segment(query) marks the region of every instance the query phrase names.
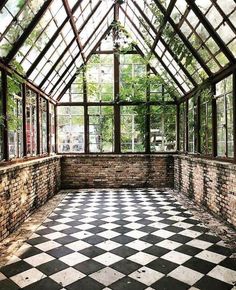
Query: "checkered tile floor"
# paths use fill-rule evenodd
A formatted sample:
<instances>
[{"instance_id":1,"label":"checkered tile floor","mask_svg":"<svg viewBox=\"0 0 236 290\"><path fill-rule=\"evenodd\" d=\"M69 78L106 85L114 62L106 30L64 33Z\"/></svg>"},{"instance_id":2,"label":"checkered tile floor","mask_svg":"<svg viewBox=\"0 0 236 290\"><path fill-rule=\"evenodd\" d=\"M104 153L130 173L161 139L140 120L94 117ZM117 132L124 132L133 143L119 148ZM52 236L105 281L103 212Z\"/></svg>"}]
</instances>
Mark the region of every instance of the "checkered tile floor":
<instances>
[{"instance_id":1,"label":"checkered tile floor","mask_svg":"<svg viewBox=\"0 0 236 290\"><path fill-rule=\"evenodd\" d=\"M230 258L231 250L225 246L220 239L211 233L187 210L168 192L162 192L152 189L137 189L133 190L82 190L76 193L69 193L66 197L31 237L19 250L6 266L0 269L0 290L12 289L42 290L134 290L150 290L154 289L167 290L197 289L208 290L221 290L234 289L236 278L236 263L234 259Z\"/></svg>"}]
</instances>

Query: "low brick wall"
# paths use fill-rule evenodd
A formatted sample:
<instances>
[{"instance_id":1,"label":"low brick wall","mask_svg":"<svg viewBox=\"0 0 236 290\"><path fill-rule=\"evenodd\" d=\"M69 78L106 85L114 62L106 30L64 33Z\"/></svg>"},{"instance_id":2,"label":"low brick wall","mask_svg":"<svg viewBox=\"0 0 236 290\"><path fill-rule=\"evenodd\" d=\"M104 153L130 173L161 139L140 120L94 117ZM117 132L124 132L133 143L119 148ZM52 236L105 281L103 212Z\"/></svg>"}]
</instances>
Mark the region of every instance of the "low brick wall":
<instances>
[{"instance_id":1,"label":"low brick wall","mask_svg":"<svg viewBox=\"0 0 236 290\"><path fill-rule=\"evenodd\" d=\"M73 188L112 188L129 187L127 188L136 187L155 187L159 188L168 187L173 187L174 174L173 165L173 156L167 155L151 155L134 154L130 155L69 155L63 156L61 160L62 188L66 189Z\"/></svg>"},{"instance_id":2,"label":"low brick wall","mask_svg":"<svg viewBox=\"0 0 236 290\"><path fill-rule=\"evenodd\" d=\"M198 204L202 204L208 208L212 213L222 218L231 224L236 228L236 165L234 164L212 160L208 160L195 157L175 155L174 165L175 179L174 185L176 189L184 193L195 200Z\"/></svg>"},{"instance_id":3,"label":"low brick wall","mask_svg":"<svg viewBox=\"0 0 236 290\"><path fill-rule=\"evenodd\" d=\"M59 190L60 186L60 157L52 157L44 158L4 167L0 168L0 241L16 229L31 213L43 204Z\"/></svg>"}]
</instances>

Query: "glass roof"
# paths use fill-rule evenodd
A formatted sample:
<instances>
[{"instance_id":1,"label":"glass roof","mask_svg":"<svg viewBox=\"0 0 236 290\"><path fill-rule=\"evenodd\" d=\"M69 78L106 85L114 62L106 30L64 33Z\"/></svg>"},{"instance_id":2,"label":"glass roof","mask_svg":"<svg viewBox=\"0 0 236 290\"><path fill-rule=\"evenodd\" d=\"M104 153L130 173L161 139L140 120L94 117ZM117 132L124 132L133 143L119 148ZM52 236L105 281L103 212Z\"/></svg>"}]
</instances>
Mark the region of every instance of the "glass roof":
<instances>
[{"instance_id":1,"label":"glass roof","mask_svg":"<svg viewBox=\"0 0 236 290\"><path fill-rule=\"evenodd\" d=\"M154 71L162 76L167 83L171 83L176 90L176 97L182 97L208 78L221 71L236 61L236 4L234 0L120 0L7 0L1 1L0 8L1 25L0 30L0 58L3 63L13 66L38 87L53 98L57 99L78 72L82 65L86 63L97 48L110 48L109 43L106 47L104 39L108 39L109 32L115 29L121 29L149 62Z\"/></svg>"}]
</instances>

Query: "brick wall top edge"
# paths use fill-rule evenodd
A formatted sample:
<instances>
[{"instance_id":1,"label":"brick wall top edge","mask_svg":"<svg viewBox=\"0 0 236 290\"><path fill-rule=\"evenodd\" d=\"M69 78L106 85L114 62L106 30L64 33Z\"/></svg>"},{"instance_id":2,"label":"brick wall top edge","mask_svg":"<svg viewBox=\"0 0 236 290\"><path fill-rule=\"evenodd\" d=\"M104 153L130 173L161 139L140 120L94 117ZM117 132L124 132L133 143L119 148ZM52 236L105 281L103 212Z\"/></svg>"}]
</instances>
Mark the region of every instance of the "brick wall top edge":
<instances>
[{"instance_id":1,"label":"brick wall top edge","mask_svg":"<svg viewBox=\"0 0 236 290\"><path fill-rule=\"evenodd\" d=\"M214 159L216 160L209 159L203 158L205 157L200 157L181 155L173 155L174 159L177 159L188 160L192 162L200 164L204 164L212 166L215 166L232 170L236 171L236 164L231 163L220 160Z\"/></svg>"},{"instance_id":2,"label":"brick wall top edge","mask_svg":"<svg viewBox=\"0 0 236 290\"><path fill-rule=\"evenodd\" d=\"M22 162L9 165L5 166L4 165L0 167L0 174L6 174L4 173L8 172L24 168L26 167L49 162L49 161L58 160L62 157L61 156L55 155L53 156L41 158L36 159L28 161L22 161Z\"/></svg>"},{"instance_id":3,"label":"brick wall top edge","mask_svg":"<svg viewBox=\"0 0 236 290\"><path fill-rule=\"evenodd\" d=\"M79 158L77 159L84 158L121 158L135 158L133 157L140 158L150 158L148 157L155 158L160 158L173 157L173 154L83 154L79 155L59 155L63 158Z\"/></svg>"}]
</instances>

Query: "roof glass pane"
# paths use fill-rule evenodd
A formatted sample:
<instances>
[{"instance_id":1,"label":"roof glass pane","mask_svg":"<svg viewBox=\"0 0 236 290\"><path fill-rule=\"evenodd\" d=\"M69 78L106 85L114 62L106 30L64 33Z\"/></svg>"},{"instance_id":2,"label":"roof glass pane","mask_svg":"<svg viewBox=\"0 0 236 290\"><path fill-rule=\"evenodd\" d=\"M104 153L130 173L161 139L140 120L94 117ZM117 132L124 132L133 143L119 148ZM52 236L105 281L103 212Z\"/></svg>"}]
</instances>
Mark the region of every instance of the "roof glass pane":
<instances>
[{"instance_id":1,"label":"roof glass pane","mask_svg":"<svg viewBox=\"0 0 236 290\"><path fill-rule=\"evenodd\" d=\"M6 25L0 29L2 30L0 40L0 57L6 56L12 48L14 43L17 41L24 31L24 30L29 24L45 2L44 0L36 0L34 1L7 1L3 8L0 12L1 14L1 18L4 17L4 24L6 19ZM2 24L2 18L1 21Z\"/></svg>"}]
</instances>

